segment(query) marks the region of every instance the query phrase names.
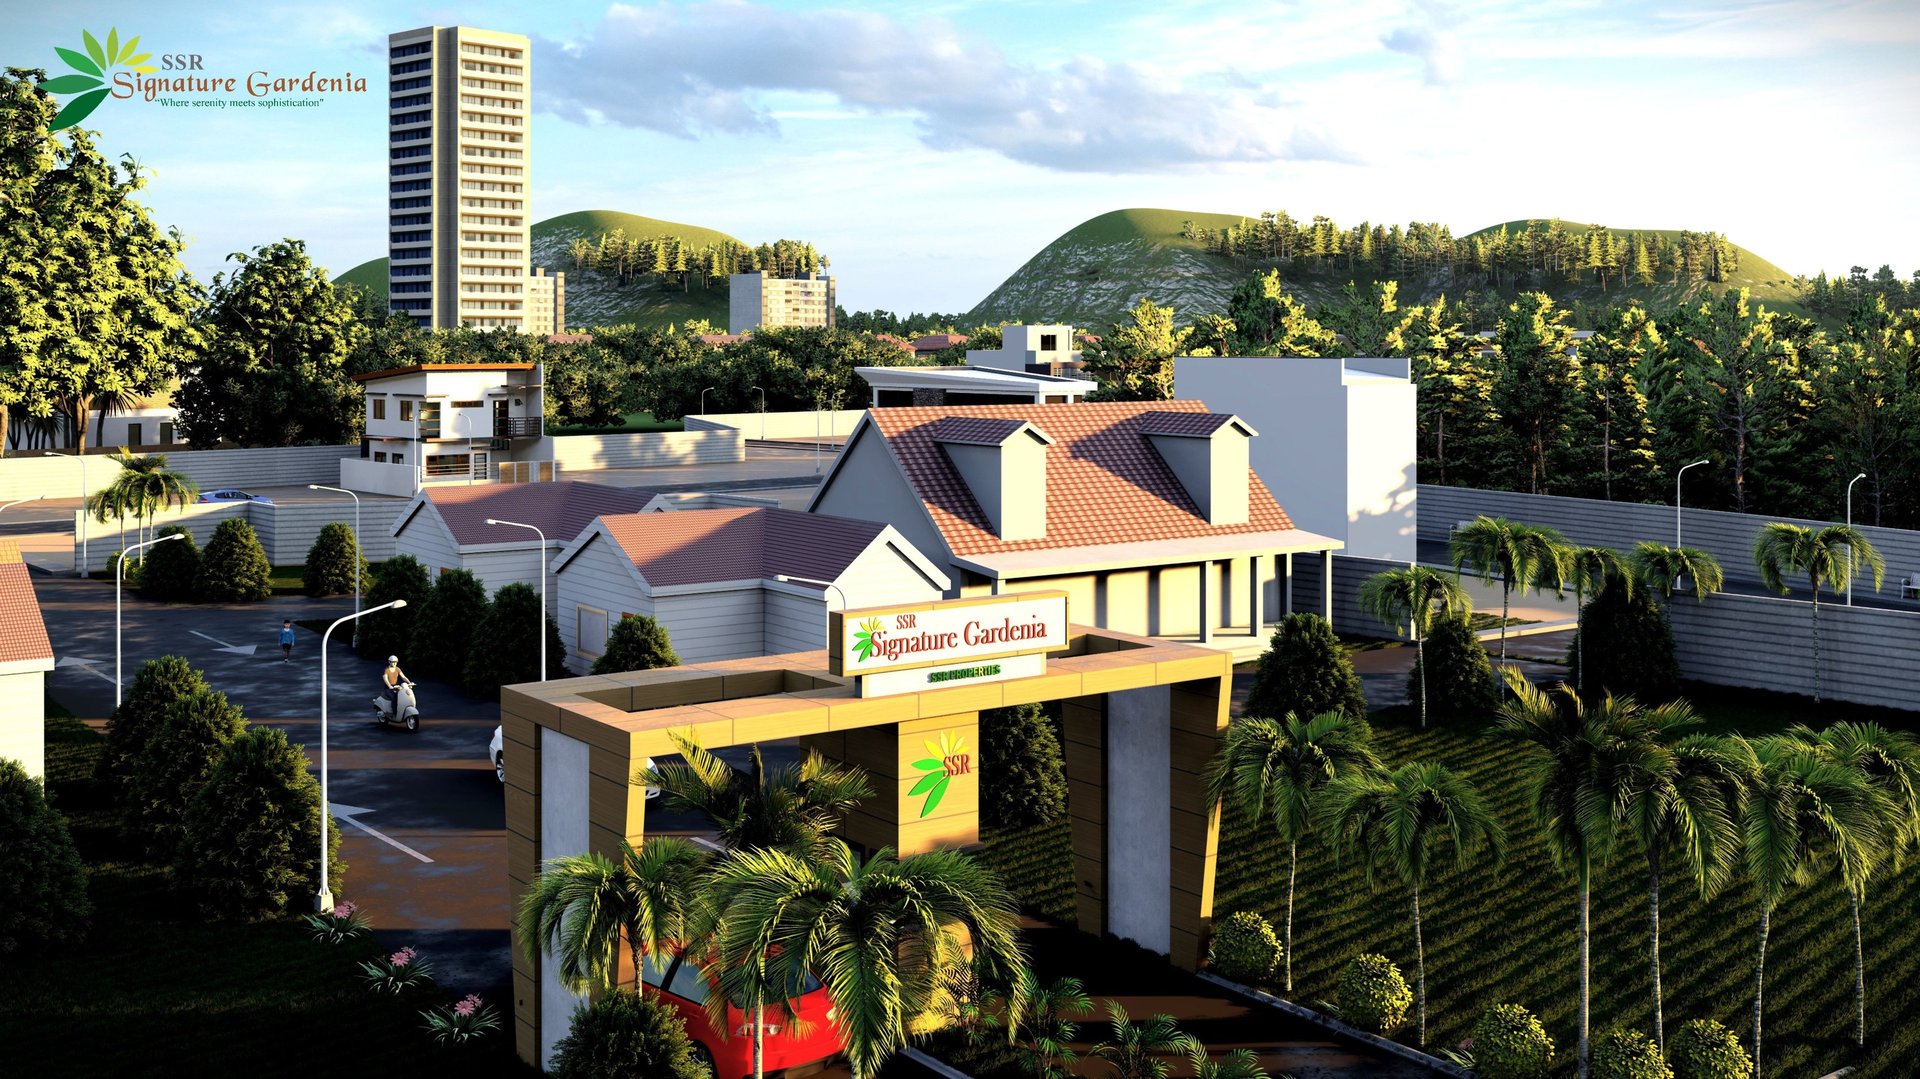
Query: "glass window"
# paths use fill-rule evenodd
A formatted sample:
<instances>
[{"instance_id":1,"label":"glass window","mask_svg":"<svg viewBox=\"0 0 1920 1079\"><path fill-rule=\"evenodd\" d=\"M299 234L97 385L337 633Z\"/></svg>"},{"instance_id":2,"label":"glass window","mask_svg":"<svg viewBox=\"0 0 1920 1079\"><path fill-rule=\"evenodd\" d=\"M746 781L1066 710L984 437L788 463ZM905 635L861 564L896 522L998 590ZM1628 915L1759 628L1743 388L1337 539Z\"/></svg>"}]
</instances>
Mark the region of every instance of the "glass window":
<instances>
[{"instance_id":1,"label":"glass window","mask_svg":"<svg viewBox=\"0 0 1920 1079\"><path fill-rule=\"evenodd\" d=\"M1040 351L1055 351L1057 348L1057 335L1051 334L1042 334L1040 340Z\"/></svg>"},{"instance_id":2,"label":"glass window","mask_svg":"<svg viewBox=\"0 0 1920 1079\"><path fill-rule=\"evenodd\" d=\"M384 420L386 417L386 402L384 398L377 397L370 400L371 416L372 420Z\"/></svg>"},{"instance_id":3,"label":"glass window","mask_svg":"<svg viewBox=\"0 0 1920 1079\"><path fill-rule=\"evenodd\" d=\"M709 991L709 984L705 975L701 968L689 961L683 960L674 970L670 981L667 986L667 991L697 1004L705 1004Z\"/></svg>"},{"instance_id":4,"label":"glass window","mask_svg":"<svg viewBox=\"0 0 1920 1079\"><path fill-rule=\"evenodd\" d=\"M658 988L664 984L672 959L671 955L655 954L647 954L642 960L642 979L644 984L651 987Z\"/></svg>"},{"instance_id":5,"label":"glass window","mask_svg":"<svg viewBox=\"0 0 1920 1079\"><path fill-rule=\"evenodd\" d=\"M384 451L375 451L373 455L375 463L386 463L389 455Z\"/></svg>"},{"instance_id":6,"label":"glass window","mask_svg":"<svg viewBox=\"0 0 1920 1079\"><path fill-rule=\"evenodd\" d=\"M608 635L608 619L605 611L583 606L578 607L577 640L577 647L580 652L586 655L598 656L604 653Z\"/></svg>"},{"instance_id":7,"label":"glass window","mask_svg":"<svg viewBox=\"0 0 1920 1079\"><path fill-rule=\"evenodd\" d=\"M410 400L404 400L400 402L399 420L402 422L409 422L412 420L413 404Z\"/></svg>"}]
</instances>

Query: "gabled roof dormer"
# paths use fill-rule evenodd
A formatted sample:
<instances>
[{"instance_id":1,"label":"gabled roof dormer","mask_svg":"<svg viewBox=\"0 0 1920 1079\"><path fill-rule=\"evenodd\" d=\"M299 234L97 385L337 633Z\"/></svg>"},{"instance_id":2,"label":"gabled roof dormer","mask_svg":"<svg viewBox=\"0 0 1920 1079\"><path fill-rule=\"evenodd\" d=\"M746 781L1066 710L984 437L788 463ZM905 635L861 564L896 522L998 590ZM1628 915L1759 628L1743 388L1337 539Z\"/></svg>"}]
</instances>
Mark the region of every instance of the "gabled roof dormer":
<instances>
[{"instance_id":1,"label":"gabled roof dormer","mask_svg":"<svg viewBox=\"0 0 1920 1079\"><path fill-rule=\"evenodd\" d=\"M1195 505L1201 517L1212 525L1238 525L1247 523L1250 516L1250 440L1258 433L1236 416L1228 414L1165 411L1148 413L1140 420L1139 431L1169 467Z\"/></svg>"}]
</instances>

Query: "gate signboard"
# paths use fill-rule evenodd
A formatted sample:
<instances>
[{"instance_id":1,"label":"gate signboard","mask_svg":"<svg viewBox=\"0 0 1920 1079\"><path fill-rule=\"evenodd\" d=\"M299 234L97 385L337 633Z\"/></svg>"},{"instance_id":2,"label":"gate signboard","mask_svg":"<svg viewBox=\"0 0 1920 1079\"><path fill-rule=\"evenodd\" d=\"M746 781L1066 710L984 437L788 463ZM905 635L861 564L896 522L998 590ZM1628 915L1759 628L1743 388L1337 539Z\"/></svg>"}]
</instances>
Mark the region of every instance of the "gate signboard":
<instances>
[{"instance_id":1,"label":"gate signboard","mask_svg":"<svg viewBox=\"0 0 1920 1079\"><path fill-rule=\"evenodd\" d=\"M829 668L836 675L856 678L862 698L1038 675L1045 672L1045 653L1067 647L1067 594L1062 591L1037 592L829 612Z\"/></svg>"}]
</instances>

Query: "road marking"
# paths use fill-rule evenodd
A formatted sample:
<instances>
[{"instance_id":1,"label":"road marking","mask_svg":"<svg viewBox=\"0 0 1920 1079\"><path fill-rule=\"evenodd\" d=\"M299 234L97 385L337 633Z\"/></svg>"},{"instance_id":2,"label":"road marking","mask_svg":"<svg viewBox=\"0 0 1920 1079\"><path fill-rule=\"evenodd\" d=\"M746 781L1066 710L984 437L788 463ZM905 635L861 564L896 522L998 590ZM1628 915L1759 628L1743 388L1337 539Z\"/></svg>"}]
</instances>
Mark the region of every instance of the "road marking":
<instances>
[{"instance_id":1,"label":"road marking","mask_svg":"<svg viewBox=\"0 0 1920 1079\"><path fill-rule=\"evenodd\" d=\"M252 656L256 651L257 645L233 646L196 630L190 630L191 633L215 644L218 650L244 656Z\"/></svg>"},{"instance_id":2,"label":"road marking","mask_svg":"<svg viewBox=\"0 0 1920 1079\"><path fill-rule=\"evenodd\" d=\"M94 661L73 657L63 657L56 662L56 668L65 668L78 667L111 684L116 680L99 670Z\"/></svg>"},{"instance_id":3,"label":"road marking","mask_svg":"<svg viewBox=\"0 0 1920 1079\"><path fill-rule=\"evenodd\" d=\"M371 836L409 855L423 863L432 864L433 859L369 826L357 819L358 814L373 812L368 808L345 805L337 803L330 803L330 809L334 817L346 821Z\"/></svg>"}]
</instances>

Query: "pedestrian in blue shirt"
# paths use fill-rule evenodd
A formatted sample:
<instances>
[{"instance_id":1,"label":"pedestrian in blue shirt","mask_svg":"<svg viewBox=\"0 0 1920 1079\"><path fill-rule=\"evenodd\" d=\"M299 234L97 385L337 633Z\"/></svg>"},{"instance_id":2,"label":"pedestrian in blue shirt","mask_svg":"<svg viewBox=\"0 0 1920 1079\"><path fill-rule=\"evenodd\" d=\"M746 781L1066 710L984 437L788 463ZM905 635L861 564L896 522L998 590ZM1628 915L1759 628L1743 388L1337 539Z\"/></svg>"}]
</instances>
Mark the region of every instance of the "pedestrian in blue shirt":
<instances>
[{"instance_id":1,"label":"pedestrian in blue shirt","mask_svg":"<svg viewBox=\"0 0 1920 1079\"><path fill-rule=\"evenodd\" d=\"M295 632L290 619L285 619L279 632L279 643L283 651L283 662L290 662L295 636Z\"/></svg>"}]
</instances>

